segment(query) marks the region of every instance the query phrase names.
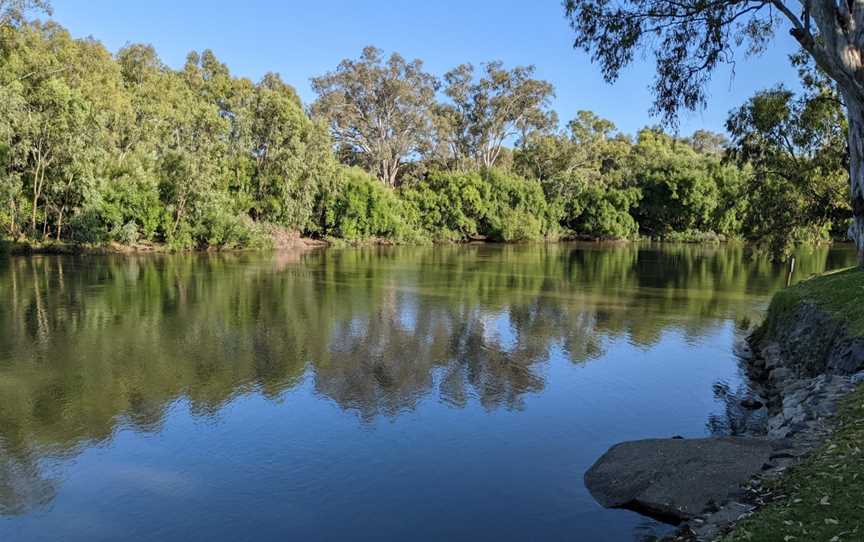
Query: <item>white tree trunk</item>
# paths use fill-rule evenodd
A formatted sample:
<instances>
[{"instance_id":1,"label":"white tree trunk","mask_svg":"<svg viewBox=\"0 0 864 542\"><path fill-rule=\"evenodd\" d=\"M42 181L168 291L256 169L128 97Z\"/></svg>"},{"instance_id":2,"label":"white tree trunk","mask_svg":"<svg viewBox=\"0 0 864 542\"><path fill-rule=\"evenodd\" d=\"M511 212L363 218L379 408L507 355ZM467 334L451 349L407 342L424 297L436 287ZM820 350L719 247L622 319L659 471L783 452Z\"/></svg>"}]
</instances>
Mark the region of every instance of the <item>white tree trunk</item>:
<instances>
[{"instance_id":1,"label":"white tree trunk","mask_svg":"<svg viewBox=\"0 0 864 542\"><path fill-rule=\"evenodd\" d=\"M379 166L380 170L380 180L387 186L393 188L396 186L396 182L398 178L399 168L398 160L390 159L385 159L381 161Z\"/></svg>"},{"instance_id":2,"label":"white tree trunk","mask_svg":"<svg viewBox=\"0 0 864 542\"><path fill-rule=\"evenodd\" d=\"M847 95L846 100L848 112L848 137L850 168L850 187L851 203L853 215L851 224L849 228L849 236L856 244L859 264L864 265L864 104L858 102Z\"/></svg>"}]
</instances>

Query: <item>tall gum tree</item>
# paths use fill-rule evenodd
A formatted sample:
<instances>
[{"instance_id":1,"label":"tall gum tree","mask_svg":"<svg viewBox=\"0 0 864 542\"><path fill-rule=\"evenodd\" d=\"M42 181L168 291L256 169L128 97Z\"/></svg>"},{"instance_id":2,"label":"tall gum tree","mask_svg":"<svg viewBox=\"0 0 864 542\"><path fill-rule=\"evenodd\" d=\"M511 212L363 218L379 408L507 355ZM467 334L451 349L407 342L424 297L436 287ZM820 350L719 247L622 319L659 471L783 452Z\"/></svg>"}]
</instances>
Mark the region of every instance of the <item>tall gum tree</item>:
<instances>
[{"instance_id":1,"label":"tall gum tree","mask_svg":"<svg viewBox=\"0 0 864 542\"><path fill-rule=\"evenodd\" d=\"M796 41L815 61L821 70L836 83L846 105L848 121L850 191L853 216L848 235L856 244L860 263L864 265L864 58L864 0L675 0L564 0L565 14L576 34L574 47L585 50L600 65L605 79L611 83L616 80L622 68L631 63L639 52L652 52L656 63L654 112L673 122L678 109L704 107L707 98L706 85L717 66L733 63L737 50L744 45L748 54L759 53L767 47L778 28L785 26Z\"/></svg>"},{"instance_id":2,"label":"tall gum tree","mask_svg":"<svg viewBox=\"0 0 864 542\"><path fill-rule=\"evenodd\" d=\"M329 124L334 142L357 154L368 170L376 172L379 179L389 186L395 186L406 160L420 153L429 146L432 129L431 113L438 85L437 79L423 70L423 63L419 60L407 61L396 53L385 59L382 50L369 46L364 49L359 60L344 59L336 70L312 79L312 86L318 97L311 109L313 116L323 119Z\"/></svg>"},{"instance_id":3,"label":"tall gum tree","mask_svg":"<svg viewBox=\"0 0 864 542\"><path fill-rule=\"evenodd\" d=\"M452 103L438 105L436 112L438 124L457 164L469 160L481 167L490 168L495 165L507 140L520 135L523 143L531 132L547 130L557 124L557 116L548 108L554 95L554 88L549 82L533 78L535 66L520 66L507 70L499 60L483 64L483 74L478 77L472 64L462 64L444 75L445 84L444 93Z\"/></svg>"}]
</instances>

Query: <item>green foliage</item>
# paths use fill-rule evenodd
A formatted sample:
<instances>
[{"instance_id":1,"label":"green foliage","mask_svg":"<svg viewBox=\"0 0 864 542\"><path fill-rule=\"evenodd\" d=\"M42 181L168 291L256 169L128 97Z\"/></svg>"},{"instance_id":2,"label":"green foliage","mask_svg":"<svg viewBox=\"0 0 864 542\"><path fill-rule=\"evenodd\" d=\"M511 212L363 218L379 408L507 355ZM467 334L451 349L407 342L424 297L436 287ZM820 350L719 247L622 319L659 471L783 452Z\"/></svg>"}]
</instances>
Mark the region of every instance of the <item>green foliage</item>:
<instances>
[{"instance_id":1,"label":"green foliage","mask_svg":"<svg viewBox=\"0 0 864 542\"><path fill-rule=\"evenodd\" d=\"M439 241L457 241L471 239L482 235L482 220L486 217L491 187L478 172L459 173L434 172L410 187L403 187L401 194L424 230L430 233L433 239Z\"/></svg>"},{"instance_id":2,"label":"green foliage","mask_svg":"<svg viewBox=\"0 0 864 542\"><path fill-rule=\"evenodd\" d=\"M806 92L797 97L781 88L759 93L729 118L730 145L722 135L701 130L683 139L654 128L641 130L635 141L592 112L580 111L564 130L555 131L556 118L548 107L554 88L533 77L533 67L505 69L500 62L488 62L480 76L467 64L446 74L445 103L434 103L437 81L421 65L368 47L359 60L342 62L336 71L314 79L320 98L312 108L322 120L311 119L293 88L271 73L256 82L233 76L211 51L191 52L181 70L167 68L150 45L130 44L113 55L93 39L76 39L54 22L24 22L22 13L45 6L43 2L12 2L0 52L0 237L42 245L48 240L90 244L163 244L177 250L266 246L273 232L361 241L410 242L488 240L511 242L557 238L562 235L606 239L714 240L743 237L782 252L798 242L825 240L841 236L850 212L845 196L846 127L836 90L816 71L797 59ZM362 165L367 173L344 165Z\"/></svg>"},{"instance_id":3,"label":"green foliage","mask_svg":"<svg viewBox=\"0 0 864 542\"><path fill-rule=\"evenodd\" d=\"M97 41L74 39L57 24L35 22L4 30L9 38L0 69L2 113L0 120L0 191L0 227L6 237L43 241L49 237L87 243L165 242L176 249L259 245L260 228L251 222L267 223L302 231L317 232L316 205L335 168L326 128L308 118L294 90L270 73L257 84L233 77L210 51L190 54L182 71L166 68L150 46L128 45L113 58Z\"/></svg>"},{"instance_id":4,"label":"green foliage","mask_svg":"<svg viewBox=\"0 0 864 542\"><path fill-rule=\"evenodd\" d=\"M494 240L503 241L519 241L538 240L557 233L557 229L552 220L540 183L505 173L499 170L492 169L484 171L483 178L491 187L488 211L485 218L488 229L487 235Z\"/></svg>"},{"instance_id":5,"label":"green foliage","mask_svg":"<svg viewBox=\"0 0 864 542\"><path fill-rule=\"evenodd\" d=\"M728 209L720 208L731 203L734 199L722 200L721 191L731 198L735 194L738 180L736 173L731 167L720 165L720 157L715 154L698 153L688 142L677 140L657 130L646 129L640 132L634 149L633 168L636 183L641 189L642 195L634 215L644 234L654 237L665 238L676 232L715 232L721 229L726 233L735 233L734 217L727 214Z\"/></svg>"},{"instance_id":6,"label":"green foliage","mask_svg":"<svg viewBox=\"0 0 864 542\"><path fill-rule=\"evenodd\" d=\"M837 421L838 427L825 445L780 480L775 482L768 489L783 497L739 522L732 533L723 538L723 542L783 542L791 540L855 540L860 538L864 517L864 508L860 505L864 499L864 486L860 483L864 474L864 456L860 447L864 438L864 388L860 388L844 399Z\"/></svg>"},{"instance_id":7,"label":"green foliage","mask_svg":"<svg viewBox=\"0 0 864 542\"><path fill-rule=\"evenodd\" d=\"M410 187L403 188L401 195L419 221L422 229L430 233L434 240L461 241L479 238L486 238L497 241L516 241L539 240L558 232L540 182L528 180L496 169L489 169L481 172L453 173L435 172Z\"/></svg>"},{"instance_id":8,"label":"green foliage","mask_svg":"<svg viewBox=\"0 0 864 542\"><path fill-rule=\"evenodd\" d=\"M603 189L599 187L590 186L582 194L582 211L572 224L576 232L594 237L610 239L623 239L632 238L638 234L638 225L630 211L637 204L642 194L637 188L619 188Z\"/></svg>"},{"instance_id":9,"label":"green foliage","mask_svg":"<svg viewBox=\"0 0 864 542\"><path fill-rule=\"evenodd\" d=\"M403 202L397 197L395 192L383 185L380 181L358 168L344 168L339 171L340 178L336 190L326 196L322 203L323 213L323 234L355 242L377 238L400 240L413 240L419 236L407 222Z\"/></svg>"},{"instance_id":10,"label":"green foliage","mask_svg":"<svg viewBox=\"0 0 864 542\"><path fill-rule=\"evenodd\" d=\"M557 134L535 134L528 138L515 157L516 170L540 179L553 216L557 217L563 227L580 236L603 238L631 238L636 236L639 227L630 212L641 197L641 191L630 182L628 172L633 147L627 138L615 132L614 124L587 111L580 111L575 119L568 124L568 131Z\"/></svg>"},{"instance_id":11,"label":"green foliage","mask_svg":"<svg viewBox=\"0 0 864 542\"><path fill-rule=\"evenodd\" d=\"M787 254L796 243L825 241L843 235L850 216L846 139L847 125L839 96L835 88L799 55L792 59L798 65L805 91L798 96L781 86L757 93L729 117L727 127L733 138L730 156L740 167L749 167L752 173L745 189L748 209L742 221L743 236L778 254Z\"/></svg>"}]
</instances>

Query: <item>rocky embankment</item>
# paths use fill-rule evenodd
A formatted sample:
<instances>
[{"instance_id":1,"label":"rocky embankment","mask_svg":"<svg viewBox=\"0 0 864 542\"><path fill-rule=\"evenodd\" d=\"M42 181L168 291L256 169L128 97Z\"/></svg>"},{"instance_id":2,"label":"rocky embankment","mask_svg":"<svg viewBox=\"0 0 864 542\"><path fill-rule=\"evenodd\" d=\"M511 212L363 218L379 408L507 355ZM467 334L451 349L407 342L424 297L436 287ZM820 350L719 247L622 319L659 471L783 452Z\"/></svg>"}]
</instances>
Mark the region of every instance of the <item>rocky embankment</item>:
<instances>
[{"instance_id":1,"label":"rocky embankment","mask_svg":"<svg viewBox=\"0 0 864 542\"><path fill-rule=\"evenodd\" d=\"M832 420L843 397L864 381L864 338L850 331L849 323L820 303L807 301L805 297L790 296L792 301L775 298L765 322L736 348L750 379L750 396L736 399L735 407L746 413L743 417L761 420L758 424L745 424L738 435L703 439L654 439L622 443L611 448L586 472L585 483L592 495L604 506L626 508L682 525L671 540L712 540L763 503L765 497L761 489L767 479L778 477L825 441L832 431Z\"/></svg>"}]
</instances>

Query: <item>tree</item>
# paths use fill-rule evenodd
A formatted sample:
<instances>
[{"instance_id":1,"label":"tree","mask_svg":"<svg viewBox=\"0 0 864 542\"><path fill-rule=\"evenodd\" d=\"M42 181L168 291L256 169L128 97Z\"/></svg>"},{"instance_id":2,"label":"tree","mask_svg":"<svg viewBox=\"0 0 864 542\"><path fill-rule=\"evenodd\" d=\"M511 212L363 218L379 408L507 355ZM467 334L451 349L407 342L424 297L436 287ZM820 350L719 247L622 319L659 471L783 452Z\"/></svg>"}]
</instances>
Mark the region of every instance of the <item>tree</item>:
<instances>
[{"instance_id":1,"label":"tree","mask_svg":"<svg viewBox=\"0 0 864 542\"><path fill-rule=\"evenodd\" d=\"M608 238L624 238L636 235L638 226L630 213L641 197L641 191L627 178L632 147L627 137L617 132L613 123L589 111L579 111L576 118L568 123L568 130L557 134L539 133L530 134L515 156L516 169L527 177L539 178L546 196L563 226L580 235Z\"/></svg>"},{"instance_id":2,"label":"tree","mask_svg":"<svg viewBox=\"0 0 864 542\"><path fill-rule=\"evenodd\" d=\"M804 55L795 55L792 60L798 66L805 91L802 95L796 95L782 86L758 92L728 117L727 128L733 139L728 156L742 168L750 168L752 172L746 193L747 204L750 208L745 221L745 236L767 247L775 254L787 254L795 242L827 240L839 226L849 220L850 210L848 204L846 124L842 104L834 85L808 63Z\"/></svg>"},{"instance_id":3,"label":"tree","mask_svg":"<svg viewBox=\"0 0 864 542\"><path fill-rule=\"evenodd\" d=\"M293 88L282 81L278 74L269 73L254 87L248 107L240 112L244 122L248 124L249 138L243 151L251 158L251 188L253 216L296 229L305 229L309 226L320 180L335 174L327 128L312 121L305 113L299 98Z\"/></svg>"},{"instance_id":4,"label":"tree","mask_svg":"<svg viewBox=\"0 0 864 542\"><path fill-rule=\"evenodd\" d=\"M510 137L521 136L523 141L531 131L547 129L555 125L558 119L549 109L549 103L554 94L554 88L550 83L533 78L535 67L529 66L506 70L500 61L484 63L485 76L476 79L474 65L463 64L445 74L445 95L451 100L451 104L441 104L436 110L436 118L441 135L455 162L459 164L469 160L482 167L491 168L498 159L504 144Z\"/></svg>"},{"instance_id":5,"label":"tree","mask_svg":"<svg viewBox=\"0 0 864 542\"><path fill-rule=\"evenodd\" d=\"M312 79L312 86L319 98L312 106L313 115L321 117L328 122L335 143L351 150L361 157L365 166L389 186L395 186L405 160L428 147L431 134L431 110L434 104L438 83L435 77L423 71L422 60L408 62L395 52L385 61L381 50L370 46L364 49L359 59L342 61L335 71Z\"/></svg>"},{"instance_id":6,"label":"tree","mask_svg":"<svg viewBox=\"0 0 864 542\"><path fill-rule=\"evenodd\" d=\"M87 96L95 87L100 90L99 98L110 95L111 57L102 47L86 40L75 40L61 27L51 22L20 27L12 46L6 51L8 63L1 77L12 99L10 115L1 121L12 135L7 154L7 172L12 183L19 182L29 191L27 201L20 197L10 201L10 232L14 237L19 231L19 219L26 207L30 238L47 238L50 226L54 226L57 238L71 200L80 197L85 184L80 176L94 163L93 153L99 147L97 138L101 132L102 113L111 108L107 101L96 101L97 107L89 107ZM13 190L22 197L26 190Z\"/></svg>"},{"instance_id":7,"label":"tree","mask_svg":"<svg viewBox=\"0 0 864 542\"><path fill-rule=\"evenodd\" d=\"M31 12L42 12L50 15L52 11L49 0L0 0L0 29L6 27L17 26L26 21L27 14Z\"/></svg>"},{"instance_id":8,"label":"tree","mask_svg":"<svg viewBox=\"0 0 864 542\"><path fill-rule=\"evenodd\" d=\"M685 141L677 139L657 129L644 129L639 132L637 141L633 148L633 167L636 184L641 188L642 197L633 213L641 231L651 236L665 238L674 233L689 233L714 231L712 219L720 202L718 184L715 178L719 165L719 156L700 154Z\"/></svg>"},{"instance_id":9,"label":"tree","mask_svg":"<svg viewBox=\"0 0 864 542\"><path fill-rule=\"evenodd\" d=\"M723 63L733 63L737 46L746 44L748 53L759 53L767 47L779 20L785 20L791 34L825 74L836 83L846 106L848 121L849 168L853 219L848 234L856 243L860 261L864 266L864 55L864 0L802 0L796 9L783 0L628 0L617 2L606 0L565 0L565 15L576 33L574 47L585 50L601 67L605 79L611 83L640 51L653 51L656 67L654 110L670 121L681 107L692 109L706 105L706 84L714 70Z\"/></svg>"},{"instance_id":10,"label":"tree","mask_svg":"<svg viewBox=\"0 0 864 542\"><path fill-rule=\"evenodd\" d=\"M728 140L725 135L706 130L700 129L694 132L686 141L693 149L700 153L718 156L722 156L725 152L728 145Z\"/></svg>"}]
</instances>

